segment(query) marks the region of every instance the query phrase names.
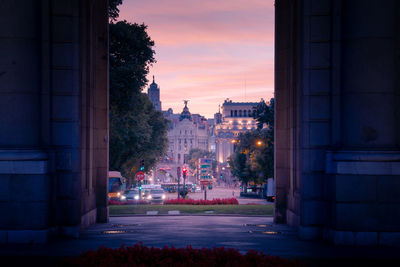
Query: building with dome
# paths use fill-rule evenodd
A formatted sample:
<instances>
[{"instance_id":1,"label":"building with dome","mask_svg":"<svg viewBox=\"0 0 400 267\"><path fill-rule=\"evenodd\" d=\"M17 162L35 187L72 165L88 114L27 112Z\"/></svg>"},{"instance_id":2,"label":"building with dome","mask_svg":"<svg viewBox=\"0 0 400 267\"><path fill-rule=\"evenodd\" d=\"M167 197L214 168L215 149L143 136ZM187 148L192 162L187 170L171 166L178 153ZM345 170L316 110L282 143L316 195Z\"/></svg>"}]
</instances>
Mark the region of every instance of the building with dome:
<instances>
[{"instance_id":1,"label":"building with dome","mask_svg":"<svg viewBox=\"0 0 400 267\"><path fill-rule=\"evenodd\" d=\"M155 108L157 111L161 111L162 110L160 98L160 88L155 81L154 74L153 77L153 81L150 85L148 89L148 96L150 100L153 104Z\"/></svg>"},{"instance_id":2,"label":"building with dome","mask_svg":"<svg viewBox=\"0 0 400 267\"><path fill-rule=\"evenodd\" d=\"M206 119L198 114L191 114L188 107L188 100L184 100L185 105L182 112L179 115L171 113L165 117L170 120L170 129L168 133L169 145L168 152L168 156L174 164L182 165L187 163L187 159L190 149L197 148L208 151L209 147L209 126Z\"/></svg>"}]
</instances>

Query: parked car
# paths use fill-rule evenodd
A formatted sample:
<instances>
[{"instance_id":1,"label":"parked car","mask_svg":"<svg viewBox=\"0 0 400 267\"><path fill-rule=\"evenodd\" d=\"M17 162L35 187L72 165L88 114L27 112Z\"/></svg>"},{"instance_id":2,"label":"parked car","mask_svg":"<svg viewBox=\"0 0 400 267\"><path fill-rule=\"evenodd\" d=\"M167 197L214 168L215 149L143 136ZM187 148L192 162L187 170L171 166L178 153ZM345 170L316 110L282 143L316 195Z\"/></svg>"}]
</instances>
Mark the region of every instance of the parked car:
<instances>
[{"instance_id":1,"label":"parked car","mask_svg":"<svg viewBox=\"0 0 400 267\"><path fill-rule=\"evenodd\" d=\"M137 189L129 189L124 191L120 198L121 201L127 201L138 200L140 199L139 194L139 190Z\"/></svg>"},{"instance_id":2,"label":"parked car","mask_svg":"<svg viewBox=\"0 0 400 267\"><path fill-rule=\"evenodd\" d=\"M152 189L148 195L147 196L147 200L151 202L152 203L163 203L166 197L165 192L164 190L160 189Z\"/></svg>"}]
</instances>

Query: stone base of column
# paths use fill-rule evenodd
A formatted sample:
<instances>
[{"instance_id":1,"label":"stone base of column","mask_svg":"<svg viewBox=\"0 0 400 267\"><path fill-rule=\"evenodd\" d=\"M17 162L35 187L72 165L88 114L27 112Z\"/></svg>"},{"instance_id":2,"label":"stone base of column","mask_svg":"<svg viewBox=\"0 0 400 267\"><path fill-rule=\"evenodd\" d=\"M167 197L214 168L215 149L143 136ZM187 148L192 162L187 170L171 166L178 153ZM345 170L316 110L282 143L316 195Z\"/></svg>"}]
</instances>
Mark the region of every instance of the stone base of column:
<instances>
[{"instance_id":1,"label":"stone base of column","mask_svg":"<svg viewBox=\"0 0 400 267\"><path fill-rule=\"evenodd\" d=\"M47 243L50 238L52 234L52 230L48 229L43 229L45 230L0 230L0 244L43 244Z\"/></svg>"},{"instance_id":2,"label":"stone base of column","mask_svg":"<svg viewBox=\"0 0 400 267\"><path fill-rule=\"evenodd\" d=\"M324 234L324 239L329 241L337 245L365 246L383 246L400 247L400 232L359 232L345 231L331 230L327 230Z\"/></svg>"}]
</instances>

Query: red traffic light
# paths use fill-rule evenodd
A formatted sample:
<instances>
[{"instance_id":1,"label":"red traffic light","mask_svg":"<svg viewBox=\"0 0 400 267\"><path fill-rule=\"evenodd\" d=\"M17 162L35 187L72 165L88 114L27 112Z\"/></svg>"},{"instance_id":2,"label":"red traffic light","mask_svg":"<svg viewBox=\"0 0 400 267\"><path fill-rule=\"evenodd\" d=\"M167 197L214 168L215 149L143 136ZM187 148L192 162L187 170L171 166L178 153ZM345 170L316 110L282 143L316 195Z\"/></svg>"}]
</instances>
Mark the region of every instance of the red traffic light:
<instances>
[{"instance_id":1,"label":"red traffic light","mask_svg":"<svg viewBox=\"0 0 400 267\"><path fill-rule=\"evenodd\" d=\"M188 171L186 167L183 167L182 172L185 174L187 174Z\"/></svg>"}]
</instances>

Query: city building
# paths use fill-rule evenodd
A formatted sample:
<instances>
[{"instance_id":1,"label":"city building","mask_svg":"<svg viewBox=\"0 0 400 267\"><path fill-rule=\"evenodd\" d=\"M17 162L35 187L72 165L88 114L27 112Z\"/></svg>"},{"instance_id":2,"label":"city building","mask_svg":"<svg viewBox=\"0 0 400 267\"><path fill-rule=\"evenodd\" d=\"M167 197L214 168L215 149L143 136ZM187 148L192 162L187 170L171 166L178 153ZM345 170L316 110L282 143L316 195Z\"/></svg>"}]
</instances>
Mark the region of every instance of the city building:
<instances>
[{"instance_id":1,"label":"city building","mask_svg":"<svg viewBox=\"0 0 400 267\"><path fill-rule=\"evenodd\" d=\"M234 152L234 142L239 134L247 131L256 129L256 122L253 117L253 109L257 106L258 102L233 102L232 100L226 99L222 106L222 112L215 113L216 122L214 132L215 132L216 154L216 158L219 163L226 164L228 157Z\"/></svg>"},{"instance_id":2,"label":"city building","mask_svg":"<svg viewBox=\"0 0 400 267\"><path fill-rule=\"evenodd\" d=\"M157 111L161 111L162 110L160 98L160 87L155 83L155 79L153 75L153 81L150 85L148 89L148 96L151 102L152 102L154 106Z\"/></svg>"},{"instance_id":3,"label":"city building","mask_svg":"<svg viewBox=\"0 0 400 267\"><path fill-rule=\"evenodd\" d=\"M166 113L166 118L170 120L170 129L168 133L169 145L168 152L168 156L172 161L174 163L180 165L187 163L187 159L190 149L197 148L209 151L209 127L206 119L198 114L191 114L187 105L189 101L185 100L185 105L177 120L177 114L170 113Z\"/></svg>"}]
</instances>

